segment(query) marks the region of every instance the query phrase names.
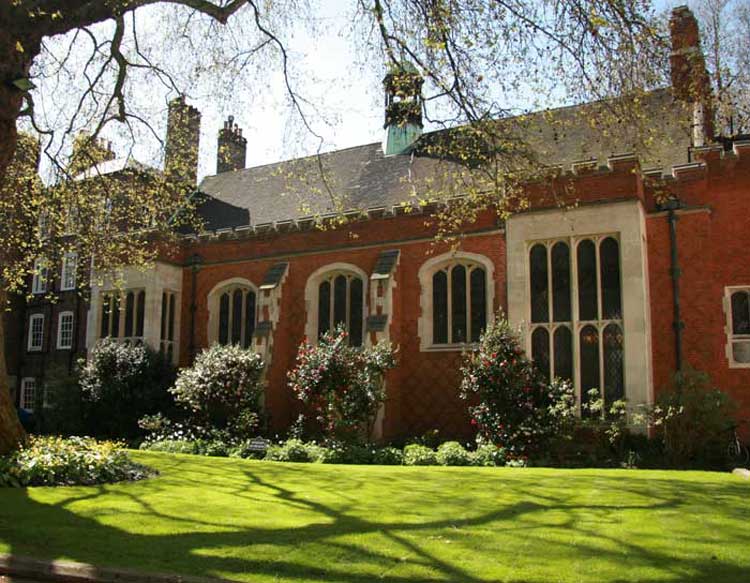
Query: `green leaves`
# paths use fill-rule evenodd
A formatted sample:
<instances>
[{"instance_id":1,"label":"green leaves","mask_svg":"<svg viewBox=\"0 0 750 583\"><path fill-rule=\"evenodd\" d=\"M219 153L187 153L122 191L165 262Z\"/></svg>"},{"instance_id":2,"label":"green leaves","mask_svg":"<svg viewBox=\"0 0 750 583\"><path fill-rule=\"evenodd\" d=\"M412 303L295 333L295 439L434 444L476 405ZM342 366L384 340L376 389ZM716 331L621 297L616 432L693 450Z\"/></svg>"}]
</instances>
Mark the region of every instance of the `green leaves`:
<instances>
[{"instance_id":1,"label":"green leaves","mask_svg":"<svg viewBox=\"0 0 750 583\"><path fill-rule=\"evenodd\" d=\"M23 447L6 457L0 457L0 485L13 487L83 485L142 479L153 474L152 470L131 461L121 443L109 441L97 441L91 438L81 437L66 438L45 436L32 436Z\"/></svg>"}]
</instances>

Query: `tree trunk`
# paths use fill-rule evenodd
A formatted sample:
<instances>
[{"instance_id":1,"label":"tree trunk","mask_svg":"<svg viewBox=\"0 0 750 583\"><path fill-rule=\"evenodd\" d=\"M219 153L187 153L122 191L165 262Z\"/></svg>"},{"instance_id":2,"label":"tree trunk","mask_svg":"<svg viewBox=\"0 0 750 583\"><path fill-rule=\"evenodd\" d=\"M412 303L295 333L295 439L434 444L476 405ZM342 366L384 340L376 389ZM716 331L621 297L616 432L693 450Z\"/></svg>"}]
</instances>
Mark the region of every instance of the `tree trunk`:
<instances>
[{"instance_id":1,"label":"tree trunk","mask_svg":"<svg viewBox=\"0 0 750 583\"><path fill-rule=\"evenodd\" d=\"M25 440L26 434L18 418L15 406L10 397L10 390L8 379L5 352L5 337L4 308L0 314L0 454L5 454L14 449ZM7 297L4 290L0 290L0 306L5 307Z\"/></svg>"},{"instance_id":2,"label":"tree trunk","mask_svg":"<svg viewBox=\"0 0 750 583\"><path fill-rule=\"evenodd\" d=\"M7 85L6 81L20 77L28 73L30 55L19 52L9 27L1 26L0 31L0 196L10 196L14 194L3 189L7 171L15 151L17 139L16 121L22 105L22 93ZM18 418L15 406L10 396L5 353L5 344L4 319L7 295L0 282L0 454L6 453L14 449L25 440L26 434ZM0 262L4 258L0 254Z\"/></svg>"}]
</instances>

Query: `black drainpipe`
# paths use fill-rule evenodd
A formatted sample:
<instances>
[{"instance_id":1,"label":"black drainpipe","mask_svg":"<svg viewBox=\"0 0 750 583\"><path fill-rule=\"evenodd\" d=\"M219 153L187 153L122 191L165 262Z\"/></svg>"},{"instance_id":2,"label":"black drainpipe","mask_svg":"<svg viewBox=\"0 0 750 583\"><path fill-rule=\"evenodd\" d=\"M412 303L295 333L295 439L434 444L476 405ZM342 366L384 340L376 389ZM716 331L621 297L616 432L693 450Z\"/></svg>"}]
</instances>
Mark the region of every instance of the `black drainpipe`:
<instances>
[{"instance_id":1,"label":"black drainpipe","mask_svg":"<svg viewBox=\"0 0 750 583\"><path fill-rule=\"evenodd\" d=\"M190 258L189 264L191 268L191 287L190 310L189 347L188 345L189 357L189 361L192 365L195 355L195 320L197 308L196 299L197 274L199 270L202 260L201 255L195 254Z\"/></svg>"},{"instance_id":2,"label":"black drainpipe","mask_svg":"<svg viewBox=\"0 0 750 583\"><path fill-rule=\"evenodd\" d=\"M678 217L676 211L682 207L681 202L677 199L670 199L665 205L669 227L671 260L670 261L670 272L672 281L673 295L673 324L675 343L675 369L677 373L682 371L683 352L682 347L682 334L684 327L684 323L681 319L680 292L679 282L681 275L678 257L677 226Z\"/></svg>"}]
</instances>

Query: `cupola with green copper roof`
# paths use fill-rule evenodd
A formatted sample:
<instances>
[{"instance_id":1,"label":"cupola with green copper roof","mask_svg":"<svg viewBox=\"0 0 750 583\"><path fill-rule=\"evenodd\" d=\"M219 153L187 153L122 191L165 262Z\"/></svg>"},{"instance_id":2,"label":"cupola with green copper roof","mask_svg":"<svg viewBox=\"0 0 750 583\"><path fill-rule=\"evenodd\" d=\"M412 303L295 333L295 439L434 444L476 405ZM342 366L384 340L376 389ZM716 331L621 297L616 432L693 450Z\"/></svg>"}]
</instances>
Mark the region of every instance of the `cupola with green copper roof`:
<instances>
[{"instance_id":1,"label":"cupola with green copper roof","mask_svg":"<svg viewBox=\"0 0 750 583\"><path fill-rule=\"evenodd\" d=\"M402 154L408 151L422 134L422 111L423 103L421 91L423 79L417 70L411 63L402 62L396 65L391 66L383 81L385 93L385 136L383 144L383 151L386 156Z\"/></svg>"}]
</instances>

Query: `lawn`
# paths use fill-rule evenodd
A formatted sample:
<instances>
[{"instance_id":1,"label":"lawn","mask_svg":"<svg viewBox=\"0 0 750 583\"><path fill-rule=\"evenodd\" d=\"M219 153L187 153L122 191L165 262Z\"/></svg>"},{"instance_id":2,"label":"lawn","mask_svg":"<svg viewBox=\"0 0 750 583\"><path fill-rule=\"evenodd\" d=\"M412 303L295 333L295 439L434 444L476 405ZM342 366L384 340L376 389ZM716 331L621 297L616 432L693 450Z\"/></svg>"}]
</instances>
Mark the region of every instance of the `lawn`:
<instances>
[{"instance_id":1,"label":"lawn","mask_svg":"<svg viewBox=\"0 0 750 583\"><path fill-rule=\"evenodd\" d=\"M729 474L661 471L387 467L284 464L139 452L136 459L159 469L160 477L140 482L96 487L0 489L0 552L146 570L223 577L247 581L434 581L595 582L612 581L747 582L750 578L750 482Z\"/></svg>"}]
</instances>

